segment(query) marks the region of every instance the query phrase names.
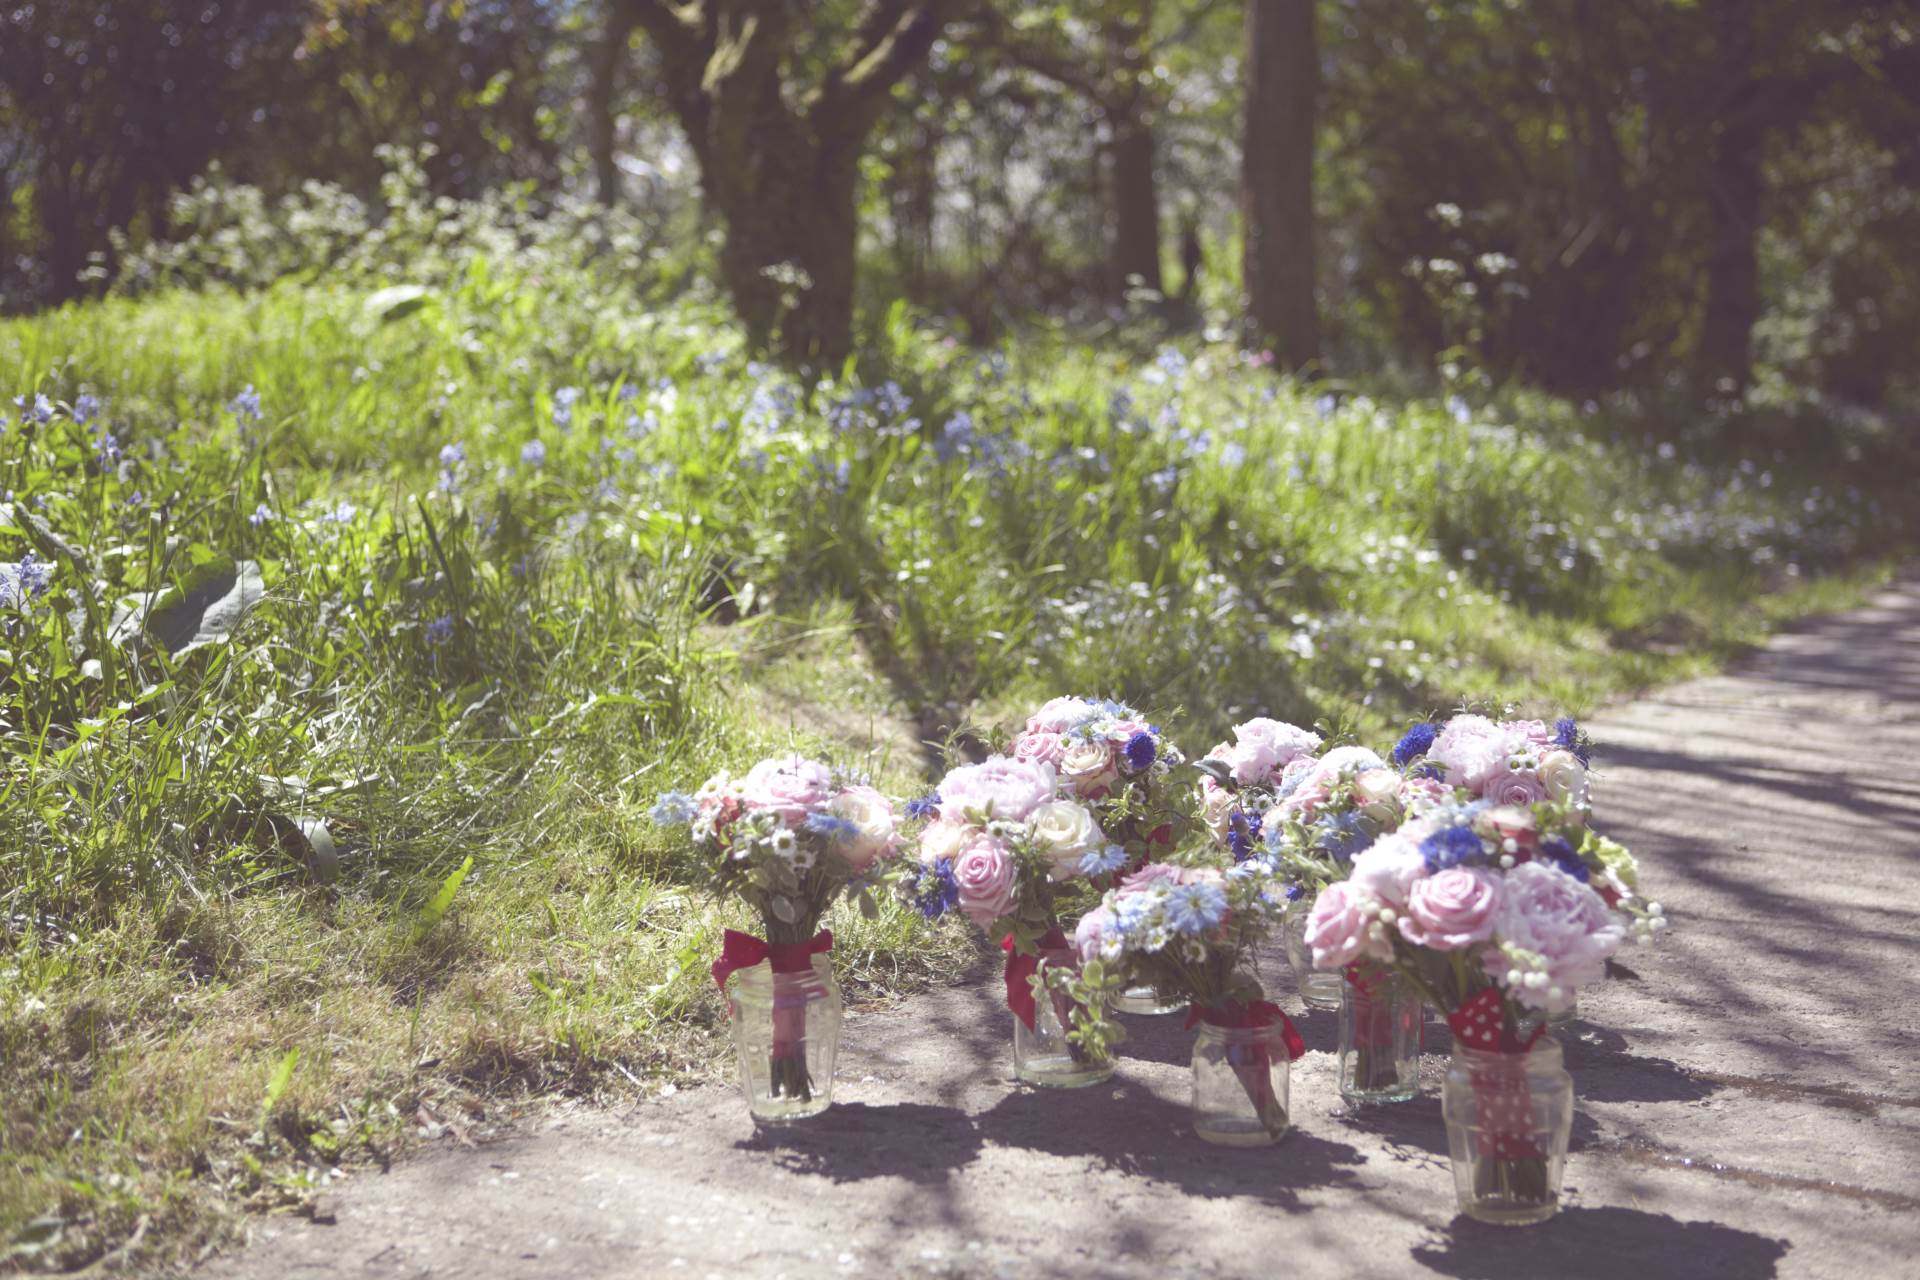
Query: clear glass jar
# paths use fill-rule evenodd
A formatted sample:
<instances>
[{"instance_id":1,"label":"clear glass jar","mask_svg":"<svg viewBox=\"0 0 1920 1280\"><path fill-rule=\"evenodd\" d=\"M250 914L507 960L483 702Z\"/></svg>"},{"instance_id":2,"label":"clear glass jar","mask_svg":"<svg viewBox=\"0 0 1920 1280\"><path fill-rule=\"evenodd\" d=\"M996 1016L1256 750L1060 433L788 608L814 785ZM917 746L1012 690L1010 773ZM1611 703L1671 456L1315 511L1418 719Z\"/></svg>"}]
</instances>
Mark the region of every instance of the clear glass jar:
<instances>
[{"instance_id":1,"label":"clear glass jar","mask_svg":"<svg viewBox=\"0 0 1920 1280\"><path fill-rule=\"evenodd\" d=\"M1114 999L1112 1006L1116 1012L1138 1015L1163 1015L1185 1011L1185 1002L1163 1002L1151 986L1133 986L1125 989L1122 994Z\"/></svg>"},{"instance_id":2,"label":"clear glass jar","mask_svg":"<svg viewBox=\"0 0 1920 1280\"><path fill-rule=\"evenodd\" d=\"M1034 1025L1030 1028L1016 1015L1014 1019L1014 1049L1015 1075L1022 1081L1039 1087L1068 1088L1097 1084L1110 1078L1114 1071L1113 1058L1095 1058L1066 1038L1076 1001L1049 989L1041 992L1035 1003ZM1078 969L1078 956L1072 948L1044 949L1039 954L1039 973L1050 967Z\"/></svg>"},{"instance_id":3,"label":"clear glass jar","mask_svg":"<svg viewBox=\"0 0 1920 1280\"><path fill-rule=\"evenodd\" d=\"M830 1105L842 1020L842 998L826 955L816 955L809 969L776 974L766 962L734 971L727 988L742 1091L756 1120L785 1121L818 1114Z\"/></svg>"},{"instance_id":4,"label":"clear glass jar","mask_svg":"<svg viewBox=\"0 0 1920 1280\"><path fill-rule=\"evenodd\" d=\"M1343 975L1339 1022L1340 1044L1338 1059L1339 1091L1346 1101L1357 1104L1408 1101L1418 1092L1418 1073L1424 1003L1415 988L1390 970L1349 970Z\"/></svg>"},{"instance_id":5,"label":"clear glass jar","mask_svg":"<svg viewBox=\"0 0 1920 1280\"><path fill-rule=\"evenodd\" d=\"M1290 904L1282 919L1282 934L1288 960L1299 995L1309 1009L1335 1010L1341 1006L1343 981L1341 973L1316 970L1312 964L1311 953L1305 941L1306 927L1312 904L1312 899L1303 898Z\"/></svg>"},{"instance_id":6,"label":"clear glass jar","mask_svg":"<svg viewBox=\"0 0 1920 1280\"><path fill-rule=\"evenodd\" d=\"M1232 1146L1256 1146L1278 1142L1288 1129L1290 1058L1280 1023L1257 1027L1229 1027L1201 1021L1193 1050L1191 1116L1196 1135L1209 1142Z\"/></svg>"},{"instance_id":7,"label":"clear glass jar","mask_svg":"<svg viewBox=\"0 0 1920 1280\"><path fill-rule=\"evenodd\" d=\"M1544 1035L1526 1052L1489 1052L1456 1045L1443 1087L1442 1100L1459 1208L1468 1217L1499 1225L1524 1225L1545 1220L1557 1212L1573 1115L1573 1081L1565 1069L1560 1044Z\"/></svg>"}]
</instances>

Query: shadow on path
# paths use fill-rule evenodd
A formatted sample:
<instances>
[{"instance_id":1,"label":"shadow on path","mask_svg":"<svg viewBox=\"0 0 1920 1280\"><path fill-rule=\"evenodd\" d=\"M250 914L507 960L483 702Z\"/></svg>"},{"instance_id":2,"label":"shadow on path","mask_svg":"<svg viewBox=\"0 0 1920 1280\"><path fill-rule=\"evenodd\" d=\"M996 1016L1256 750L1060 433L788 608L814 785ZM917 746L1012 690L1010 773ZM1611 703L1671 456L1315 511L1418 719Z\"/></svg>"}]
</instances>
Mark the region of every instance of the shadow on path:
<instances>
[{"instance_id":1,"label":"shadow on path","mask_svg":"<svg viewBox=\"0 0 1920 1280\"><path fill-rule=\"evenodd\" d=\"M1520 1229L1496 1227L1458 1216L1437 1241L1414 1246L1411 1259L1433 1272L1463 1280L1501 1280L1550 1274L1558 1280L1616 1280L1628 1274L1642 1280L1762 1280L1774 1276L1790 1245L1785 1241L1709 1222L1682 1222L1670 1216L1619 1207L1566 1208L1548 1222Z\"/></svg>"}]
</instances>

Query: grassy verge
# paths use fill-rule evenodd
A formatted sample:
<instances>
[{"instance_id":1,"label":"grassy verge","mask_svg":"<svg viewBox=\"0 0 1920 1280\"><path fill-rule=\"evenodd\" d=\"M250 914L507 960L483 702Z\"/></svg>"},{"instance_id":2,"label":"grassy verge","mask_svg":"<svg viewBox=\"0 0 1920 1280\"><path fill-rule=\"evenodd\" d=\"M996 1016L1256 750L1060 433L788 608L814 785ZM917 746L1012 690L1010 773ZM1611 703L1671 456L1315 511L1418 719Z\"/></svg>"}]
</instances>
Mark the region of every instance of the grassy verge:
<instances>
[{"instance_id":1,"label":"grassy verge","mask_svg":"<svg viewBox=\"0 0 1920 1280\"><path fill-rule=\"evenodd\" d=\"M528 1098L654 1089L715 1067L721 1006L704 970L723 917L688 895L685 859L643 820L651 796L790 742L863 762L897 792L923 785L931 740L1069 688L1160 708L1191 748L1256 712L1366 728L1487 694L1574 710L1718 663L1783 619L1845 603L1880 574L1905 535L1873 425L1762 441L1729 456L1718 433L1645 435L1642 418L1526 397L1413 399L1293 387L1221 348L1149 358L1060 348L980 355L895 322L843 378L806 388L733 355L727 330L695 308L639 312L590 279L514 281L477 262L425 297L284 287L254 296L163 294L0 325L0 369L24 398L0 439L0 553L11 587L0 612L0 1146L0 1268L175 1257L219 1236L238 1207L299 1204L345 1160L386 1157L408 1134L489 1124ZM894 911L836 920L837 960L857 999L882 998L957 970L972 943Z\"/></svg>"}]
</instances>

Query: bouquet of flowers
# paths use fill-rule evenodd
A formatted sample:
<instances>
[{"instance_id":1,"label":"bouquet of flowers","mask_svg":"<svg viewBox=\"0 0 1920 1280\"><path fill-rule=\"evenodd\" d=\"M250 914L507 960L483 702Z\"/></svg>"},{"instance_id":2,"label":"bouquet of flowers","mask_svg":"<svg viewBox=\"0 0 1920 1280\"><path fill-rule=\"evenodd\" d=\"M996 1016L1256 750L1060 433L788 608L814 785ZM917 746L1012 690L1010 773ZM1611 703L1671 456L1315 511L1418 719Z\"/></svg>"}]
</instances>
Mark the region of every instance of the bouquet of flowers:
<instances>
[{"instance_id":1,"label":"bouquet of flowers","mask_svg":"<svg viewBox=\"0 0 1920 1280\"><path fill-rule=\"evenodd\" d=\"M1218 1028L1261 1029L1277 1025L1287 1061L1304 1053L1304 1044L1282 1009L1267 1001L1249 970L1253 952L1286 903L1284 886L1263 863L1251 860L1226 868L1149 863L1127 876L1076 926L1075 945L1087 970L1099 964L1120 967L1131 979L1147 983L1161 996L1187 1003L1189 1028L1202 1022ZM1227 1047L1228 1060L1247 1095L1260 1128L1276 1139L1288 1124L1284 1101L1274 1093L1269 1037L1251 1037ZM1122 1033L1116 1028L1101 1033L1117 1040Z\"/></svg>"},{"instance_id":2,"label":"bouquet of flowers","mask_svg":"<svg viewBox=\"0 0 1920 1280\"><path fill-rule=\"evenodd\" d=\"M994 756L979 764L956 767L945 775L934 793L908 806L913 816L927 820L917 839L919 867L901 881L912 902L930 920L957 909L989 936L1000 936L1007 955L1007 1005L1030 1031L1035 1027L1038 987L1065 984L1069 974L1044 974L1041 953L1065 951L1069 945L1056 913L1060 896L1070 883L1112 875L1125 865L1127 852L1109 837L1088 805L1062 789L1063 776L1043 761ZM1084 1032L1093 1015L1055 990L1054 1009L1076 1052L1098 1061L1108 1057L1107 1044Z\"/></svg>"},{"instance_id":3,"label":"bouquet of flowers","mask_svg":"<svg viewBox=\"0 0 1920 1280\"><path fill-rule=\"evenodd\" d=\"M765 938L726 929L721 957L712 964L712 975L723 991L732 972L768 961L773 975L810 972L815 956L831 951L832 934L819 923L836 896L851 890L865 896L878 881L881 864L897 853L900 843L892 802L860 778L796 754L764 759L738 779L723 772L709 779L694 796L667 792L651 810L656 824L689 827L694 843L706 857L707 886L719 897L738 897L761 915ZM806 1102L814 1091L804 1050L806 1007L775 1002L770 1068L774 1096Z\"/></svg>"},{"instance_id":4,"label":"bouquet of flowers","mask_svg":"<svg viewBox=\"0 0 1920 1280\"><path fill-rule=\"evenodd\" d=\"M1162 783L1185 760L1181 752L1140 712L1119 702L1066 696L1051 699L1028 719L1024 729L1012 738L1007 751L1015 760L1048 766L1057 773L1065 791L1094 810L1104 830L1127 851L1133 864L1146 859L1150 845L1171 846L1178 838L1186 818Z\"/></svg>"}]
</instances>

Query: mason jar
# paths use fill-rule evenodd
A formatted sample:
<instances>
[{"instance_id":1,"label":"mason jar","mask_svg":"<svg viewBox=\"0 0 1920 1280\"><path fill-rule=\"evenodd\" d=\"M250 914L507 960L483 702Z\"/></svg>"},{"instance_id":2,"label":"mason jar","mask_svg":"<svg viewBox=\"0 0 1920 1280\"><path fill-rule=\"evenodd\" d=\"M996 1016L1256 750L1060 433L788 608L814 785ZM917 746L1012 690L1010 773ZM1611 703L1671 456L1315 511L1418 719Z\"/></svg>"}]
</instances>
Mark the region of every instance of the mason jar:
<instances>
[{"instance_id":1,"label":"mason jar","mask_svg":"<svg viewBox=\"0 0 1920 1280\"><path fill-rule=\"evenodd\" d=\"M1017 1014L1014 1018L1014 1057L1016 1078L1038 1087L1069 1088L1094 1084L1110 1079L1114 1070L1113 1058L1093 1056L1067 1038L1076 1001L1050 989L1043 989L1035 1002L1034 1025L1030 1028ZM1072 948L1048 948L1039 952L1039 971L1043 976L1048 968L1078 969L1079 957Z\"/></svg>"},{"instance_id":2,"label":"mason jar","mask_svg":"<svg viewBox=\"0 0 1920 1280\"><path fill-rule=\"evenodd\" d=\"M1203 1019L1196 1036L1192 1057L1191 1119L1197 1135L1208 1142L1231 1146L1256 1146L1279 1142L1288 1128L1290 1057L1279 1022L1257 1027L1217 1025Z\"/></svg>"},{"instance_id":3,"label":"mason jar","mask_svg":"<svg viewBox=\"0 0 1920 1280\"><path fill-rule=\"evenodd\" d=\"M1351 1104L1410 1101L1417 1093L1423 1010L1422 998L1409 982L1390 970L1349 968L1342 976L1339 1030L1338 1074L1340 1095Z\"/></svg>"},{"instance_id":4,"label":"mason jar","mask_svg":"<svg viewBox=\"0 0 1920 1280\"><path fill-rule=\"evenodd\" d=\"M1299 995L1309 1009L1334 1010L1340 1007L1343 981L1341 973L1318 970L1313 967L1311 952L1305 941L1307 922L1313 899L1303 898L1290 904L1282 918L1282 934L1287 957Z\"/></svg>"},{"instance_id":5,"label":"mason jar","mask_svg":"<svg viewBox=\"0 0 1920 1280\"><path fill-rule=\"evenodd\" d=\"M830 1105L842 1020L842 998L826 955L816 955L807 969L776 974L767 963L736 970L728 985L728 998L741 1087L752 1116L762 1121L786 1121L819 1114Z\"/></svg>"},{"instance_id":6,"label":"mason jar","mask_svg":"<svg viewBox=\"0 0 1920 1280\"><path fill-rule=\"evenodd\" d=\"M1459 1208L1468 1218L1499 1225L1523 1225L1544 1221L1558 1210L1573 1113L1573 1081L1564 1066L1561 1047L1553 1038L1543 1036L1527 1051L1504 1052L1470 1049L1456 1042L1441 1096Z\"/></svg>"}]
</instances>

